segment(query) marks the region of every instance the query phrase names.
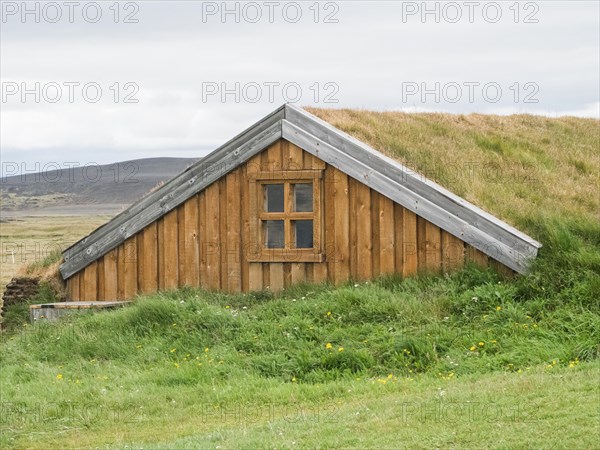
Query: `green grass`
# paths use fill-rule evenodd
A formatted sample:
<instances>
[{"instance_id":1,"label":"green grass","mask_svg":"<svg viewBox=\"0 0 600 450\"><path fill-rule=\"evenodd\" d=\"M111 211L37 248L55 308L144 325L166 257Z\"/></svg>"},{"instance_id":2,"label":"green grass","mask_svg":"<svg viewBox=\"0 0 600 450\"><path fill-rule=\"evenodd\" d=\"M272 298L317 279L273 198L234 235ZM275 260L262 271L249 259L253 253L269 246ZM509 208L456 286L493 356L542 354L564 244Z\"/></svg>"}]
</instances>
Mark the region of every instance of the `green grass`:
<instances>
[{"instance_id":1,"label":"green grass","mask_svg":"<svg viewBox=\"0 0 600 450\"><path fill-rule=\"evenodd\" d=\"M26 267L26 274L33 274L42 270L50 268L52 265L60 262L62 258L62 249L53 249L46 255L41 259L33 262Z\"/></svg>"},{"instance_id":2,"label":"green grass","mask_svg":"<svg viewBox=\"0 0 600 450\"><path fill-rule=\"evenodd\" d=\"M546 234L544 252L530 276L508 280L473 266L449 277L383 278L367 283L350 283L341 287L301 285L275 296L269 292L229 295L189 289L141 297L132 306L111 312L75 315L55 324L20 325L11 319L2 344L0 377L3 407L1 444L13 447L107 446L120 448L126 445L156 448L320 446L324 447L461 446L595 448L598 431L598 383L600 330L598 245L595 224L545 222L538 232Z\"/></svg>"},{"instance_id":3,"label":"green grass","mask_svg":"<svg viewBox=\"0 0 600 450\"><path fill-rule=\"evenodd\" d=\"M282 448L305 447L336 448L597 448L600 431L600 257L598 121L568 118L464 116L315 110L318 115L411 166L537 239L544 245L529 275L507 280L490 271L469 267L448 277L386 278L337 287L303 285L275 295L269 292L229 295L188 289L141 297L133 305L116 311L72 316L55 324L27 325L25 308L8 311L0 345L0 446L15 448L101 447L106 448Z\"/></svg>"}]
</instances>

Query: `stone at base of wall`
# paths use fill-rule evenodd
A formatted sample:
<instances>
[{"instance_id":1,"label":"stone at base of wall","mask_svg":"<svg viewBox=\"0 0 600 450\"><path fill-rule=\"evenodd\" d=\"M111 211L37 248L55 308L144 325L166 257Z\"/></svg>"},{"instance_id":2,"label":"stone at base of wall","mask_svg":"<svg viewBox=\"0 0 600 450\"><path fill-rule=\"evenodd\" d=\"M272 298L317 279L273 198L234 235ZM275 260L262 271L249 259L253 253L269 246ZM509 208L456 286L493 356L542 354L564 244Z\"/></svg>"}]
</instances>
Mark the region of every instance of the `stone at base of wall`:
<instances>
[{"instance_id":1,"label":"stone at base of wall","mask_svg":"<svg viewBox=\"0 0 600 450\"><path fill-rule=\"evenodd\" d=\"M20 277L15 277L7 284L6 289L2 297L2 306L0 310L0 317L2 316L7 307L27 301L38 293L40 288L40 278L36 277L27 277L24 276Z\"/></svg>"},{"instance_id":2,"label":"stone at base of wall","mask_svg":"<svg viewBox=\"0 0 600 450\"><path fill-rule=\"evenodd\" d=\"M39 278L21 277L14 277L7 285L3 297L4 308L28 300L39 292Z\"/></svg>"}]
</instances>

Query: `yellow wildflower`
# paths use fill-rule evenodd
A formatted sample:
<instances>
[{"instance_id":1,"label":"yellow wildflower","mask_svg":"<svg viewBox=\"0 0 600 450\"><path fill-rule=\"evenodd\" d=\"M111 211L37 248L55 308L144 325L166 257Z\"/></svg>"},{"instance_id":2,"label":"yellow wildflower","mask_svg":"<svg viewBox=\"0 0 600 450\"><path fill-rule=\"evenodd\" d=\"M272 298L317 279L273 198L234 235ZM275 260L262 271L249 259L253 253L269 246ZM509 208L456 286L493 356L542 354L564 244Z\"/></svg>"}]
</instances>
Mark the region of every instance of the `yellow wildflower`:
<instances>
[{"instance_id":1,"label":"yellow wildflower","mask_svg":"<svg viewBox=\"0 0 600 450\"><path fill-rule=\"evenodd\" d=\"M339 347L338 350L338 352L343 352L344 350L344 348L343 347Z\"/></svg>"},{"instance_id":2,"label":"yellow wildflower","mask_svg":"<svg viewBox=\"0 0 600 450\"><path fill-rule=\"evenodd\" d=\"M332 344L328 342L325 347L327 348L325 349L330 349L332 348Z\"/></svg>"},{"instance_id":3,"label":"yellow wildflower","mask_svg":"<svg viewBox=\"0 0 600 450\"><path fill-rule=\"evenodd\" d=\"M503 308L501 306L496 306L496 311L499 311Z\"/></svg>"},{"instance_id":4,"label":"yellow wildflower","mask_svg":"<svg viewBox=\"0 0 600 450\"><path fill-rule=\"evenodd\" d=\"M59 374L56 375L56 379L58 380L62 380L63 379L63 375L59 373Z\"/></svg>"}]
</instances>

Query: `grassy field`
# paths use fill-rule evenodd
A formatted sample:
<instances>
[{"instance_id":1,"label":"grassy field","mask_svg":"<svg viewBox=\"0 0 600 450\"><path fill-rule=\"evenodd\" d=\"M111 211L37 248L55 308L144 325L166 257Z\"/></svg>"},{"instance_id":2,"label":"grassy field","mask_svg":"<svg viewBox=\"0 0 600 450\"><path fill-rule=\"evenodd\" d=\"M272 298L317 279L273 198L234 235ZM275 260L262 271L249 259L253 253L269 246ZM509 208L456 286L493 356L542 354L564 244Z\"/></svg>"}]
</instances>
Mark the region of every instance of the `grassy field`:
<instances>
[{"instance_id":1,"label":"grassy field","mask_svg":"<svg viewBox=\"0 0 600 450\"><path fill-rule=\"evenodd\" d=\"M67 217L63 216L45 217L19 217L0 222L0 240L1 244L0 267L0 293L4 291L6 285L10 280L23 266L42 260L56 250L63 250L108 220L110 216L90 216Z\"/></svg>"},{"instance_id":2,"label":"grassy field","mask_svg":"<svg viewBox=\"0 0 600 450\"><path fill-rule=\"evenodd\" d=\"M386 278L341 287L301 285L277 295L268 292L228 295L189 289L141 297L131 306L114 312L75 316L55 324L27 325L25 307L7 316L0 346L0 385L1 389L0 446L15 448L101 447L106 448L431 448L600 448L600 207L596 189L600 183L600 122L586 119L550 119L528 116L509 117L388 114L343 111L316 111L332 123L392 154L459 194L523 230L544 244L530 274L509 280L472 266L448 277ZM64 222L61 234L80 232Z\"/></svg>"},{"instance_id":3,"label":"grassy field","mask_svg":"<svg viewBox=\"0 0 600 450\"><path fill-rule=\"evenodd\" d=\"M188 448L227 447L439 447L596 448L598 426L600 316L597 307L582 297L547 307L538 299L525 300L527 286L499 280L495 274L472 267L447 279L421 278L409 282L388 278L365 284L351 284L337 289L325 286L301 286L276 297L268 293L232 296L189 289L141 298L134 306L113 312L73 317L58 324L22 325L4 337L0 359L2 390L1 445L16 448L100 447Z\"/></svg>"}]
</instances>

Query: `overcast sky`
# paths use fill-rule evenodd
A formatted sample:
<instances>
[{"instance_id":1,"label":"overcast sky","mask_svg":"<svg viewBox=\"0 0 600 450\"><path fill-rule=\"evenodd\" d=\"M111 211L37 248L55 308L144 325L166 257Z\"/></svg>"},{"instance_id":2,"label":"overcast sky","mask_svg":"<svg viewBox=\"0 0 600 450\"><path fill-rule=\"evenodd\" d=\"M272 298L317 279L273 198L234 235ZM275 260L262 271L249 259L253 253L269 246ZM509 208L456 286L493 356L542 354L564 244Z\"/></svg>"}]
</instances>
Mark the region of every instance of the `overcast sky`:
<instances>
[{"instance_id":1,"label":"overcast sky","mask_svg":"<svg viewBox=\"0 0 600 450\"><path fill-rule=\"evenodd\" d=\"M113 2L28 2L24 12L22 2L2 2L0 73L2 84L0 131L3 174L9 163L43 168L46 163L103 163L155 156L201 157L285 102L333 108L504 114L521 113L599 117L600 3L547 1L525 2L286 2L121 2L116 8Z\"/></svg>"}]
</instances>

